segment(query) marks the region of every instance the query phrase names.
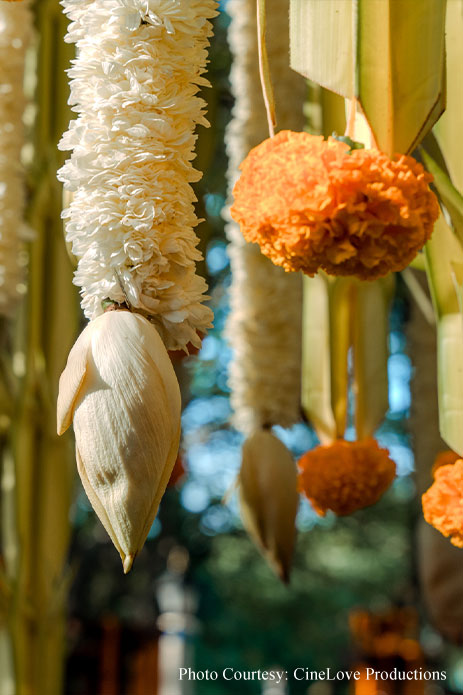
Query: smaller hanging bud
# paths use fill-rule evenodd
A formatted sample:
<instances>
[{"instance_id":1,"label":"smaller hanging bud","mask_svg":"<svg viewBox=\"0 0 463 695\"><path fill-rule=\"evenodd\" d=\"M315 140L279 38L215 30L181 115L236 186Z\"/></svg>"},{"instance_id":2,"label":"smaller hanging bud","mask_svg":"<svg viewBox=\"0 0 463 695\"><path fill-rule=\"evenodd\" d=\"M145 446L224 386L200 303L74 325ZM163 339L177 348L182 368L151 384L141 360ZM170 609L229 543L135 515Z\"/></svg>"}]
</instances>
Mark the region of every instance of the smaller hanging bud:
<instances>
[{"instance_id":1,"label":"smaller hanging bud","mask_svg":"<svg viewBox=\"0 0 463 695\"><path fill-rule=\"evenodd\" d=\"M120 554L125 574L130 570L135 557L142 547L156 514L175 462L179 446L181 401L177 379L163 342L153 325L141 315L119 310L105 313L89 323L77 340L69 355L67 365L60 378L57 412L58 434L62 434L73 421L76 441L76 454L78 469L84 488L92 505Z\"/></svg>"},{"instance_id":2,"label":"smaller hanging bud","mask_svg":"<svg viewBox=\"0 0 463 695\"><path fill-rule=\"evenodd\" d=\"M288 583L296 533L295 522L299 500L297 489L297 470L291 454L285 446L274 434L266 430L257 430L244 443L242 451L242 462L239 477L239 489L242 519L249 534L283 582Z\"/></svg>"}]
</instances>

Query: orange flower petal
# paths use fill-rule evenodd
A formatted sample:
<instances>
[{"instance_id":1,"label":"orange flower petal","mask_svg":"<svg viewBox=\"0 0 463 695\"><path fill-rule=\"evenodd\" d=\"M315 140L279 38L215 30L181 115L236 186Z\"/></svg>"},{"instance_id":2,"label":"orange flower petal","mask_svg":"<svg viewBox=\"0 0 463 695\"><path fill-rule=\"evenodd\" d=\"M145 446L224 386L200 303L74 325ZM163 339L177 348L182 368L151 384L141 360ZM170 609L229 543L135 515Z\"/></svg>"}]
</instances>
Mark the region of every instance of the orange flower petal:
<instances>
[{"instance_id":1,"label":"orange flower petal","mask_svg":"<svg viewBox=\"0 0 463 695\"><path fill-rule=\"evenodd\" d=\"M428 187L432 177L413 157L398 155L392 160L379 150L355 150L350 153L348 145L331 138L326 139L303 132L282 131L273 138L267 139L251 151L241 165L242 173L233 190L235 201L231 209L232 216L240 225L245 238L260 245L262 253L289 271L299 271L313 276L320 268L333 275L351 275L370 280L405 268L429 238L439 213L437 198Z\"/></svg>"},{"instance_id":2,"label":"orange flower petal","mask_svg":"<svg viewBox=\"0 0 463 695\"><path fill-rule=\"evenodd\" d=\"M463 460L459 459L454 463L441 466L434 472L435 481L422 497L423 514L426 521L433 526L445 536L450 538L451 543L458 547L463 548Z\"/></svg>"}]
</instances>

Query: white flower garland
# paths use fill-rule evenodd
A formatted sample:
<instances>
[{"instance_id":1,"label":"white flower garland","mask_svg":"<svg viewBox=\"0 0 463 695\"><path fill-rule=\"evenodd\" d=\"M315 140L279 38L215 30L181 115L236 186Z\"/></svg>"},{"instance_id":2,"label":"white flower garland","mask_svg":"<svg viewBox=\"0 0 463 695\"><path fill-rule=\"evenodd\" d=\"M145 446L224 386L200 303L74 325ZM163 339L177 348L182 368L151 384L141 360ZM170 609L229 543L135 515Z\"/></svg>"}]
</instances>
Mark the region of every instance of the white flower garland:
<instances>
[{"instance_id":1,"label":"white flower garland","mask_svg":"<svg viewBox=\"0 0 463 695\"><path fill-rule=\"evenodd\" d=\"M0 315L10 316L19 296L18 288L21 278L21 270L19 262L20 242L31 234L23 220L24 206L24 179L21 161L21 152L24 142L23 115L26 103L23 87L26 50L32 33L32 17L27 0L20 3L8 3L0 2Z\"/></svg>"},{"instance_id":2,"label":"white flower garland","mask_svg":"<svg viewBox=\"0 0 463 695\"><path fill-rule=\"evenodd\" d=\"M59 173L59 178L73 195L73 201L63 215L66 220L66 235L79 262L74 281L81 288L83 308L88 319L102 314L101 301L107 298L119 302L127 301L154 322L168 349L183 349L190 342L199 347L198 332L204 332L211 324L212 312L202 304L207 287L204 280L195 274L195 262L201 259L193 227L198 223L194 208L195 197L190 183L202 176L193 167L196 124L208 125L204 115L204 102L196 93L208 82L204 77L211 26L210 20L216 13L216 0L61 0L71 21L66 41L77 43L78 56L69 72L71 79L71 103L79 115L62 138L60 149L74 151Z\"/></svg>"},{"instance_id":3,"label":"white flower garland","mask_svg":"<svg viewBox=\"0 0 463 695\"><path fill-rule=\"evenodd\" d=\"M277 424L287 427L300 420L301 338L302 283L300 274L285 273L262 255L257 245L246 243L235 222L231 221L227 225L232 275L230 295L231 311L227 331L233 354L229 375L235 426L246 434L260 426ZM259 78L255 0L228 0L227 11L231 17L229 41L234 60L230 78L235 102L232 119L227 129L226 140L229 163L228 175L230 193L237 177L239 165L251 149L268 136L267 121ZM287 0L267 0L267 48L276 104L279 129L301 130L304 124L303 105L306 88L304 79L289 68L288 27L289 4Z\"/></svg>"}]
</instances>

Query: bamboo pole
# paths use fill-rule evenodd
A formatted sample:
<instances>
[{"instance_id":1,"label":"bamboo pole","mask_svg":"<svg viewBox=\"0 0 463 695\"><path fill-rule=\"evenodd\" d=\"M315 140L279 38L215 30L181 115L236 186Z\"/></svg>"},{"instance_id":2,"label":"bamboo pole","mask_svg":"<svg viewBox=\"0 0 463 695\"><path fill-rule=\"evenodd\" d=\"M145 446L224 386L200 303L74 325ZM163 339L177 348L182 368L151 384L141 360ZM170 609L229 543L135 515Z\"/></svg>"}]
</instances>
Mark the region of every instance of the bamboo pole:
<instances>
[{"instance_id":1,"label":"bamboo pole","mask_svg":"<svg viewBox=\"0 0 463 695\"><path fill-rule=\"evenodd\" d=\"M57 0L41 0L35 7L39 41L37 51L37 116L34 131L34 164L30 179L31 199L29 220L36 234L30 248L28 293L17 321L14 362L25 365L24 375L17 371L19 390L11 439L14 465L3 470L10 475L3 491L4 500L9 487L11 497L3 512L8 515L3 525L6 573L11 595L8 614L8 627L15 667L13 695L57 695L62 691L66 590L66 558L70 532L69 511L73 478L72 453L69 438L57 439L55 409L58 377L76 333L79 312L76 294L72 287L72 271L63 240L61 220L61 190L56 180L56 170L61 163L56 148L61 132L65 129L69 115L66 108L67 88L64 72L69 56L63 40L65 25ZM1 695L11 695L4 689Z\"/></svg>"}]
</instances>

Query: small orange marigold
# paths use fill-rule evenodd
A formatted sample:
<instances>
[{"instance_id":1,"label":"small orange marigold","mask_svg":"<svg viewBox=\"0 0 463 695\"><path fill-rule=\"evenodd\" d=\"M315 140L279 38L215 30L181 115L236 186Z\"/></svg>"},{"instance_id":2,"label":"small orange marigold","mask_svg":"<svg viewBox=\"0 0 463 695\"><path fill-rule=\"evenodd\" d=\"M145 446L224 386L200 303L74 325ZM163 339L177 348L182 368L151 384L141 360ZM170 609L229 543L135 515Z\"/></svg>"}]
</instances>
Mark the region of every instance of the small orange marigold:
<instances>
[{"instance_id":1,"label":"small orange marigold","mask_svg":"<svg viewBox=\"0 0 463 695\"><path fill-rule=\"evenodd\" d=\"M242 173L233 191L235 201L231 209L232 216L240 225L245 238L260 245L262 253L289 271L299 271L313 276L320 268L333 275L351 275L371 280L406 267L429 238L439 213L437 198L428 186L433 177L412 157L397 154L393 160L378 150L357 149L350 152L348 145L331 137L327 140L304 132L282 131L251 150L241 166Z\"/></svg>"},{"instance_id":2,"label":"small orange marigold","mask_svg":"<svg viewBox=\"0 0 463 695\"><path fill-rule=\"evenodd\" d=\"M328 509L340 516L348 515L359 509L369 506L377 502L396 477L396 464L390 459L388 450L380 447L372 437L354 442L339 440L329 445L319 446L303 455L299 461L299 490L306 495L319 515L323 517Z\"/></svg>"},{"instance_id":3,"label":"small orange marigold","mask_svg":"<svg viewBox=\"0 0 463 695\"><path fill-rule=\"evenodd\" d=\"M422 502L424 517L427 522L433 526L445 536L450 538L451 544L463 549L463 460L459 459L455 463L441 466L434 471L434 482L422 497Z\"/></svg>"}]
</instances>

